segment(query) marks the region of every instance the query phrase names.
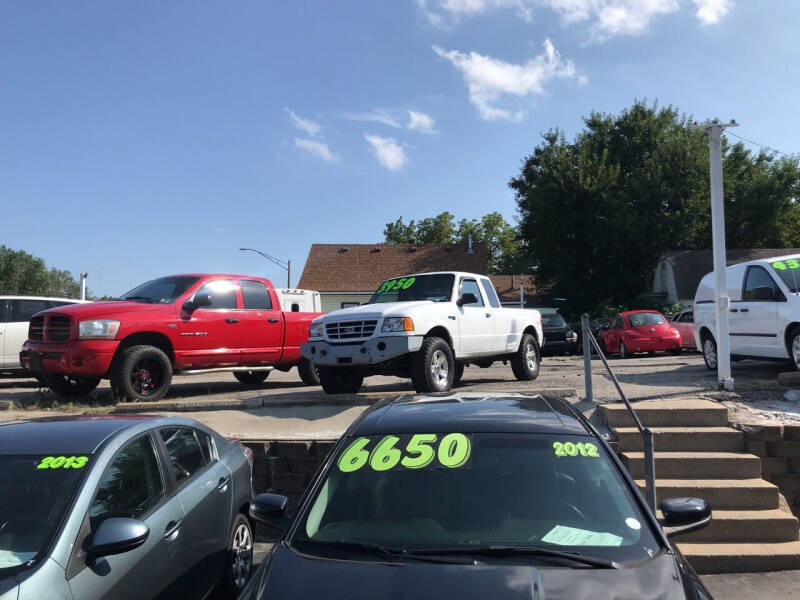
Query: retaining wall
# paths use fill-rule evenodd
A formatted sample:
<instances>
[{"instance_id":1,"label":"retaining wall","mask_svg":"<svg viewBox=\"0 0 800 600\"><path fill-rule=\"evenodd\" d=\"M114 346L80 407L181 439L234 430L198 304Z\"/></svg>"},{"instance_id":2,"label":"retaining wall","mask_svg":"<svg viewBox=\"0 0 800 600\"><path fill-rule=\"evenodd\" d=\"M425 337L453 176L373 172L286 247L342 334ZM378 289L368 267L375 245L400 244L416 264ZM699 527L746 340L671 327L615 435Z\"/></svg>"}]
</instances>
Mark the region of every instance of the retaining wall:
<instances>
[{"instance_id":1,"label":"retaining wall","mask_svg":"<svg viewBox=\"0 0 800 600\"><path fill-rule=\"evenodd\" d=\"M734 427L743 430L748 451L761 458L762 478L778 486L794 515L800 517L800 425L769 425L733 423Z\"/></svg>"}]
</instances>

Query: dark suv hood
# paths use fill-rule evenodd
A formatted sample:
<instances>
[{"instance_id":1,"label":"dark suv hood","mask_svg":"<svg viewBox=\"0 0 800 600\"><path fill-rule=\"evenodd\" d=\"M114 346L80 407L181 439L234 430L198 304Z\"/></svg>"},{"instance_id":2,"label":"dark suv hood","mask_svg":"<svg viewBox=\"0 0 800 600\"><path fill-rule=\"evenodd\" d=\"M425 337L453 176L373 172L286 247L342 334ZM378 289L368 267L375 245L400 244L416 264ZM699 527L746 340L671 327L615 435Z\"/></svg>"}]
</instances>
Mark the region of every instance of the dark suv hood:
<instances>
[{"instance_id":1,"label":"dark suv hood","mask_svg":"<svg viewBox=\"0 0 800 600\"><path fill-rule=\"evenodd\" d=\"M296 553L284 546L278 546L269 567L259 600L271 598L318 599L322 597L373 600L377 598L427 600L454 598L461 600L683 600L696 598L695 593L686 590L674 555L663 554L637 567L613 569L570 568L545 566L532 560L519 565L505 560L474 565L412 562L383 563L310 557Z\"/></svg>"}]
</instances>

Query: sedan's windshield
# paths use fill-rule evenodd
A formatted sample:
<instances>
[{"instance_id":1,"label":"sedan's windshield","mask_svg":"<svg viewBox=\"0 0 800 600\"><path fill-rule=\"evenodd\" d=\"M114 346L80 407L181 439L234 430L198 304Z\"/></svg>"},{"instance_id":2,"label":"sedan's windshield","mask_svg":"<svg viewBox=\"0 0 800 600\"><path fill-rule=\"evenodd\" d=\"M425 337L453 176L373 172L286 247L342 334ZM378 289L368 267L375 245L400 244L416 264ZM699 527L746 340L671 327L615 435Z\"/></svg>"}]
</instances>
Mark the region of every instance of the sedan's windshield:
<instances>
[{"instance_id":1,"label":"sedan's windshield","mask_svg":"<svg viewBox=\"0 0 800 600\"><path fill-rule=\"evenodd\" d=\"M373 295L368 303L380 303L429 300L436 302L450 302L455 278L454 274L429 274L390 279L384 282Z\"/></svg>"},{"instance_id":2,"label":"sedan's windshield","mask_svg":"<svg viewBox=\"0 0 800 600\"><path fill-rule=\"evenodd\" d=\"M131 300L141 302L164 304L172 303L191 286L198 281L199 277L178 276L176 277L165 277L150 281L139 286L119 297L118 300Z\"/></svg>"},{"instance_id":3,"label":"sedan's windshield","mask_svg":"<svg viewBox=\"0 0 800 600\"><path fill-rule=\"evenodd\" d=\"M89 459L85 456L0 456L0 570L28 565L47 548L79 486Z\"/></svg>"},{"instance_id":4,"label":"sedan's windshield","mask_svg":"<svg viewBox=\"0 0 800 600\"><path fill-rule=\"evenodd\" d=\"M772 262L771 265L773 269L784 282L792 293L800 293L800 256L794 258L786 259L781 261Z\"/></svg>"},{"instance_id":5,"label":"sedan's windshield","mask_svg":"<svg viewBox=\"0 0 800 600\"><path fill-rule=\"evenodd\" d=\"M662 325L667 323L661 314L655 313L636 313L628 316L628 319L632 327L652 325Z\"/></svg>"},{"instance_id":6,"label":"sedan's windshield","mask_svg":"<svg viewBox=\"0 0 800 600\"><path fill-rule=\"evenodd\" d=\"M371 436L351 439L333 462L326 479L291 539L309 553L334 543L352 542L373 544L419 552L440 549L462 552L489 545L536 547L567 551L619 561L647 559L659 551L655 537L602 447L586 436L527 434L430 434Z\"/></svg>"}]
</instances>

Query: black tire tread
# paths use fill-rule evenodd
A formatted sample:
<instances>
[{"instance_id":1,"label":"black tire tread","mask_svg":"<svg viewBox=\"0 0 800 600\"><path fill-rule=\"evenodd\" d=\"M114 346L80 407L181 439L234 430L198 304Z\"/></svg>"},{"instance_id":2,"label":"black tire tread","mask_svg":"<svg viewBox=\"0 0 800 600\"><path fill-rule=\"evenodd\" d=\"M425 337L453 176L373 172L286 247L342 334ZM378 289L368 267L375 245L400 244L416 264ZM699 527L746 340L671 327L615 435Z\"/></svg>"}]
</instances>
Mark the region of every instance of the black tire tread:
<instances>
[{"instance_id":1,"label":"black tire tread","mask_svg":"<svg viewBox=\"0 0 800 600\"><path fill-rule=\"evenodd\" d=\"M455 371L453 367L449 369L449 380L446 386L442 389L437 389L433 383L430 373L429 365L433 354L435 350L440 349L444 351L450 365L454 367L455 363L452 351L447 341L440 337L432 336L424 339L420 348L417 352L412 355L411 362L411 378L413 387L417 393L424 393L448 391L453 387Z\"/></svg>"},{"instance_id":2,"label":"black tire tread","mask_svg":"<svg viewBox=\"0 0 800 600\"><path fill-rule=\"evenodd\" d=\"M160 400L167 392L171 384L172 372L172 365L168 356L159 347L148 345L136 345L125 349L114 359L110 372L110 379L112 392L117 399L128 401L143 401L148 402ZM164 372L164 380L160 389L149 395L143 396L134 391L130 383L130 372L134 364L140 360L144 354L149 354L161 361Z\"/></svg>"},{"instance_id":3,"label":"black tire tread","mask_svg":"<svg viewBox=\"0 0 800 600\"><path fill-rule=\"evenodd\" d=\"M518 350L512 356L510 361L513 374L518 381L531 381L537 378L540 370L541 362L541 356L538 344L534 336L527 333L522 336ZM537 363L535 371L531 373L528 368L525 358L525 348L529 342L534 344L537 356Z\"/></svg>"}]
</instances>

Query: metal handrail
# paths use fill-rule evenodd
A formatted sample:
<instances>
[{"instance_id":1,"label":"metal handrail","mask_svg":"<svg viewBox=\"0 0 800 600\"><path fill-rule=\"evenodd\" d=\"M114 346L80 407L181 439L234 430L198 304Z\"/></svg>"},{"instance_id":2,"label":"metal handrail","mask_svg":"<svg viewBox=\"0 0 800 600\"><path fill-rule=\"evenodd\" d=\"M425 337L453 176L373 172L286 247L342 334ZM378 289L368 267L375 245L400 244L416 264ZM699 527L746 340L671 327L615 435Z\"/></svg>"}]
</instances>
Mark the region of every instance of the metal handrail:
<instances>
[{"instance_id":1,"label":"metal handrail","mask_svg":"<svg viewBox=\"0 0 800 600\"><path fill-rule=\"evenodd\" d=\"M581 319L583 339L586 394L587 401L593 402L591 366L591 349L594 348L604 365L621 398L643 438L646 488L646 498L651 510L656 511L656 494L653 433L649 427L644 427L636 412L629 401L590 328L588 314L584 313Z\"/></svg>"}]
</instances>

